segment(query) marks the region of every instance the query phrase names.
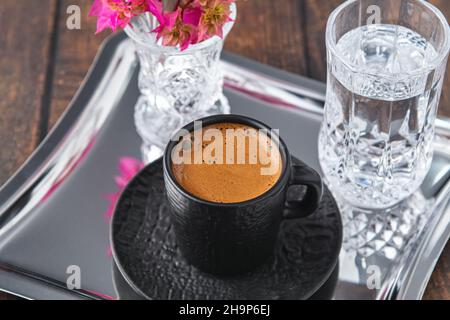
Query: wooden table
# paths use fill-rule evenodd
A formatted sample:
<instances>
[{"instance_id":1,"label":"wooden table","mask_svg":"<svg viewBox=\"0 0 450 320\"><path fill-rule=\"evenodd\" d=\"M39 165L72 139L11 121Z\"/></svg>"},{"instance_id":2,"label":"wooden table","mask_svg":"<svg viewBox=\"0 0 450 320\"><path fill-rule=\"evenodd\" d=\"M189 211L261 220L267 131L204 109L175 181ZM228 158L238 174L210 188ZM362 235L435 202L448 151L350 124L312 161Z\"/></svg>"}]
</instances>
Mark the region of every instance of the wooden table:
<instances>
[{"instance_id":1,"label":"wooden table","mask_svg":"<svg viewBox=\"0 0 450 320\"><path fill-rule=\"evenodd\" d=\"M6 181L28 157L52 128L66 108L89 68L100 44L107 34L95 35L95 19L86 17L92 0L2 0L0 6L0 98L0 164L0 184ZM291 72L321 80L326 80L326 70L324 40L324 32L327 18L332 11L342 0L239 0L239 19L226 44L226 49ZM450 299L450 245L448 245L439 261L426 292L425 299ZM78 5L82 10L81 30L69 30L66 25L68 16L67 11L70 5ZM446 79L439 114L450 116L450 79ZM432 2L450 19L450 0L433 0ZM0 293L0 299L12 298ZM447 77L450 72L448 66Z\"/></svg>"}]
</instances>

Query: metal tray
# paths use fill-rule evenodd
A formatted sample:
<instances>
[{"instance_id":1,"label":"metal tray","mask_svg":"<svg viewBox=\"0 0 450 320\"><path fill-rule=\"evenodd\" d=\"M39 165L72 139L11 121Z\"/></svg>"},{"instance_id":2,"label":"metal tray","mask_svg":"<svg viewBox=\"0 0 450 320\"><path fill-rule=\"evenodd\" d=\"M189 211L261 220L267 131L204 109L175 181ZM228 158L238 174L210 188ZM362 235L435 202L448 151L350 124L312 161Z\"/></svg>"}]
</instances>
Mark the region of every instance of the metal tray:
<instances>
[{"instance_id":1,"label":"metal tray","mask_svg":"<svg viewBox=\"0 0 450 320\"><path fill-rule=\"evenodd\" d=\"M108 237L109 225L104 215L109 204L105 196L117 190L114 182L119 158L123 156L140 157L140 139L136 133L133 121L134 105L138 98L137 77L138 64L129 42L123 34L117 34L106 41L82 86L64 115L47 138L20 170L0 189L0 289L29 299L115 299L117 295L114 287ZM343 218L348 223L344 232L349 236L340 257L339 281L334 294L334 299L420 299L435 264L450 234L450 211L447 207L449 198L450 146L445 137L450 135L448 121L439 119L435 158L429 175L421 190L394 212L370 214L342 206ZM226 93L232 106L232 111L259 119L280 130L281 134L293 153L318 170L317 139L325 94L324 84L275 69L225 52L223 59ZM404 239L401 246L397 244L395 255L385 249L393 246L392 234L397 235L399 229L391 228L391 240L386 239L386 234L378 233L375 240L368 238L373 227L370 223L354 234L354 222L363 217L369 222L384 216L399 220L406 214L421 217L414 232ZM69 290L66 284L72 272L71 266L78 266L81 273L81 290ZM374 282L376 289L370 289L372 265L379 266L378 282ZM410 201L416 209L418 203L422 203L420 212L409 209ZM358 246L355 240L365 236L366 243ZM375 222L374 231L379 231Z\"/></svg>"}]
</instances>

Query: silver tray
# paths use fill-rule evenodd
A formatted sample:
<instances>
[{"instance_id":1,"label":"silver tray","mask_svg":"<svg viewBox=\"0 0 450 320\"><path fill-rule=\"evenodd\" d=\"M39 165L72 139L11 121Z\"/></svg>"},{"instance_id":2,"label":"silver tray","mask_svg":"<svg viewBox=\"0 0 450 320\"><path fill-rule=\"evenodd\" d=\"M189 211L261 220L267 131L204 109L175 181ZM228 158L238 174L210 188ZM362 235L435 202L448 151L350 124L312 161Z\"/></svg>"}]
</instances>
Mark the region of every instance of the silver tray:
<instances>
[{"instance_id":1,"label":"silver tray","mask_svg":"<svg viewBox=\"0 0 450 320\"><path fill-rule=\"evenodd\" d=\"M119 158L123 156L140 157L140 140L135 131L133 120L134 105L138 97L137 78L138 65L129 41L122 33L108 39L99 53L86 79L62 118L42 144L24 165L0 190L0 290L31 299L115 299L117 295L113 282L111 257L109 253L109 224L104 214L108 206L106 195L117 190L114 182ZM432 169L421 190L393 212L374 214L359 212L342 205L343 219L347 222L344 232L347 236L340 258L338 283L334 295L334 299L420 299L437 260L450 234L450 212L448 205L450 190L450 145L446 137L450 136L449 121L438 119L436 151ZM225 52L223 59L226 93L232 106L232 111L262 120L280 131L293 153L318 170L317 149L317 137L321 120L325 89L324 84L263 65ZM69 290L66 284L71 272L70 266L78 266L81 273L81 290ZM403 232L400 227L405 215L417 219L416 228L411 232ZM401 221L395 226L380 228L379 217ZM367 224L355 233L355 223L359 219ZM371 266L376 266L380 271L374 283ZM403 235L401 246L397 240L402 231Z\"/></svg>"}]
</instances>

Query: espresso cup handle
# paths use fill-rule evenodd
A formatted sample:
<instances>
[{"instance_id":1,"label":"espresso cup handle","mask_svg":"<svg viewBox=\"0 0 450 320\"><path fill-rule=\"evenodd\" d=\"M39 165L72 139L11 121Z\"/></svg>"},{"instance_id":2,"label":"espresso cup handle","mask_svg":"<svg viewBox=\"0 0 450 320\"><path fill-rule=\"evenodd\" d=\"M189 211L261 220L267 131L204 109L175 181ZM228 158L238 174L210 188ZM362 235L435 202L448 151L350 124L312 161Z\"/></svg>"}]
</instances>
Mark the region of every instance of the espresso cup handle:
<instances>
[{"instance_id":1,"label":"espresso cup handle","mask_svg":"<svg viewBox=\"0 0 450 320\"><path fill-rule=\"evenodd\" d=\"M322 198L323 190L323 183L319 174L313 169L303 164L293 164L292 169L291 178L289 186L306 186L307 188L306 192L302 200L288 200L285 205L284 216L285 219L293 219L306 217L315 212L319 205Z\"/></svg>"}]
</instances>

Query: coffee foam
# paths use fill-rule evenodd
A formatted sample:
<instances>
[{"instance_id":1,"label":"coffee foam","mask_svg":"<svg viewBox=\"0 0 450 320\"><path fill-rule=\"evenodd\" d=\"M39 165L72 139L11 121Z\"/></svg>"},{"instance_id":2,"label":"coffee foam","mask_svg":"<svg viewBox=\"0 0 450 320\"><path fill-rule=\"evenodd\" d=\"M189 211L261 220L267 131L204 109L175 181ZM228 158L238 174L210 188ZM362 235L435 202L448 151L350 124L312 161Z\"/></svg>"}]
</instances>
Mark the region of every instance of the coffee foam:
<instances>
[{"instance_id":1,"label":"coffee foam","mask_svg":"<svg viewBox=\"0 0 450 320\"><path fill-rule=\"evenodd\" d=\"M183 155L173 162L172 169L178 183L190 193L202 199L219 203L237 203L255 198L265 193L273 187L279 179L282 171L281 157L277 141L271 139L267 136L267 132L262 132L246 125L231 123L222 123L211 125L184 136L174 149L173 155Z\"/></svg>"}]
</instances>

